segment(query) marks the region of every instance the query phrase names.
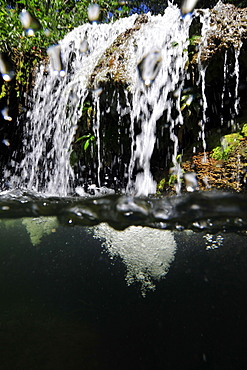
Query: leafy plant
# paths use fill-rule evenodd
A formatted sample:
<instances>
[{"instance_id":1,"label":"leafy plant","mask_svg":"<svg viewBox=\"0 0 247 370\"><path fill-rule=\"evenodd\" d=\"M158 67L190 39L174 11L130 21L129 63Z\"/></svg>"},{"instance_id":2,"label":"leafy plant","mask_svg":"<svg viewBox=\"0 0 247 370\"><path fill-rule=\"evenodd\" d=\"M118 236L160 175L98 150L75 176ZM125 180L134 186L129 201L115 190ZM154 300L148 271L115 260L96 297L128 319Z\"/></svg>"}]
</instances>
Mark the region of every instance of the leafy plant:
<instances>
[{"instance_id":1,"label":"leafy plant","mask_svg":"<svg viewBox=\"0 0 247 370\"><path fill-rule=\"evenodd\" d=\"M5 0L0 0L0 53L6 53L15 66L16 75L11 85L11 91L7 92L7 100L10 95L19 101L13 103L21 110L25 102L24 94L28 92L32 85L33 75L36 66L43 60L47 59L47 48L51 45L58 43L70 30L88 21L88 8L92 1L90 0L79 1L73 0L19 0L14 2L10 1L8 6ZM115 0L98 0L97 2L101 10L101 22L109 22L109 14L111 14L111 19L116 19L123 14L127 14L127 10L126 5L123 10L119 9L119 2ZM29 37L27 32L23 29L20 19L20 14L24 10L28 11L41 25L40 29L32 33L32 37ZM2 89L1 98L5 97Z\"/></svg>"},{"instance_id":2,"label":"leafy plant","mask_svg":"<svg viewBox=\"0 0 247 370\"><path fill-rule=\"evenodd\" d=\"M247 124L245 123L242 128L241 132L245 138L246 136L247 138Z\"/></svg>"},{"instance_id":3,"label":"leafy plant","mask_svg":"<svg viewBox=\"0 0 247 370\"><path fill-rule=\"evenodd\" d=\"M90 144L90 143L95 141L95 136L93 134L89 133L90 134L84 135L78 138L75 142L75 143L79 143L78 142L83 140L84 141L83 148L85 152L88 148Z\"/></svg>"}]
</instances>

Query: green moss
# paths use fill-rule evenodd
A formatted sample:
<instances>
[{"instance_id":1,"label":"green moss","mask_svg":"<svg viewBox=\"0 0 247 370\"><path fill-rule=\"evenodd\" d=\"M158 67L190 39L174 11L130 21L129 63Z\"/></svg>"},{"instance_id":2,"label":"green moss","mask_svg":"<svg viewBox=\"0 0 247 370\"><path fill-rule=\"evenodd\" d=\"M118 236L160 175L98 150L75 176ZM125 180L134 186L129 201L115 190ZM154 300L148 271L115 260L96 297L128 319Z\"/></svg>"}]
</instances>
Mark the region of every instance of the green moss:
<instances>
[{"instance_id":1,"label":"green moss","mask_svg":"<svg viewBox=\"0 0 247 370\"><path fill-rule=\"evenodd\" d=\"M228 160L229 154L239 145L240 141L243 137L240 133L233 133L231 134L225 135L221 140L221 146L219 146L215 147L212 151L211 157L216 160L224 160L224 161Z\"/></svg>"},{"instance_id":2,"label":"green moss","mask_svg":"<svg viewBox=\"0 0 247 370\"><path fill-rule=\"evenodd\" d=\"M216 160L226 160L227 158L226 152L225 154L224 151L221 146L218 146L212 150L212 152L211 157Z\"/></svg>"},{"instance_id":3,"label":"green moss","mask_svg":"<svg viewBox=\"0 0 247 370\"><path fill-rule=\"evenodd\" d=\"M54 217L41 217L37 218L23 218L22 220L23 226L24 224L29 235L32 245L35 246L39 245L44 235L48 235L53 232L55 232L58 225L57 219Z\"/></svg>"},{"instance_id":4,"label":"green moss","mask_svg":"<svg viewBox=\"0 0 247 370\"><path fill-rule=\"evenodd\" d=\"M247 137L247 123L245 123L242 128L241 132L244 137Z\"/></svg>"}]
</instances>

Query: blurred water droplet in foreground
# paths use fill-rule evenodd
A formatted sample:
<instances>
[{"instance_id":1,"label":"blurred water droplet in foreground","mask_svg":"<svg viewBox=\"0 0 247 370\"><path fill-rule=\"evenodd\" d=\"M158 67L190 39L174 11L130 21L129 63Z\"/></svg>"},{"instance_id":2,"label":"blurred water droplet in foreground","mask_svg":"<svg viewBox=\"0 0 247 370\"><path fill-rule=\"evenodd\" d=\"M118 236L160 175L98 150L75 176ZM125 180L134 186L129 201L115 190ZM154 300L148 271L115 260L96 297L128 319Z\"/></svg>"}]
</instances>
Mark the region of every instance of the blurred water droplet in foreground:
<instances>
[{"instance_id":1,"label":"blurred water droplet in foreground","mask_svg":"<svg viewBox=\"0 0 247 370\"><path fill-rule=\"evenodd\" d=\"M182 16L186 16L187 14L191 14L193 11L196 5L198 0L184 0L181 7L181 12Z\"/></svg>"},{"instance_id":2,"label":"blurred water droplet in foreground","mask_svg":"<svg viewBox=\"0 0 247 370\"><path fill-rule=\"evenodd\" d=\"M51 30L47 29L45 29L44 32L45 36L49 37L50 35L51 37Z\"/></svg>"},{"instance_id":3,"label":"blurred water droplet in foreground","mask_svg":"<svg viewBox=\"0 0 247 370\"><path fill-rule=\"evenodd\" d=\"M6 53L0 53L0 71L4 80L8 82L12 80L15 75L14 67L12 62Z\"/></svg>"},{"instance_id":4,"label":"blurred water droplet in foreground","mask_svg":"<svg viewBox=\"0 0 247 370\"><path fill-rule=\"evenodd\" d=\"M142 60L138 65L138 70L140 77L146 86L149 86L155 79L160 69L161 55L161 53L157 51L150 53L145 57Z\"/></svg>"},{"instance_id":5,"label":"blurred water droplet in foreground","mask_svg":"<svg viewBox=\"0 0 247 370\"><path fill-rule=\"evenodd\" d=\"M65 72L63 68L61 57L61 46L59 45L52 45L47 49L47 53L50 58L51 64L53 70L55 75L59 75L62 77L64 77L66 73Z\"/></svg>"},{"instance_id":6,"label":"blurred water droplet in foreground","mask_svg":"<svg viewBox=\"0 0 247 370\"><path fill-rule=\"evenodd\" d=\"M189 172L184 174L185 186L186 184L186 190L189 192L194 192L194 191L199 189L197 180L196 175L196 173L189 173Z\"/></svg>"},{"instance_id":7,"label":"blurred water droplet in foreground","mask_svg":"<svg viewBox=\"0 0 247 370\"><path fill-rule=\"evenodd\" d=\"M8 139L3 139L2 142L3 144L9 147L10 145L10 143Z\"/></svg>"},{"instance_id":8,"label":"blurred water droplet in foreground","mask_svg":"<svg viewBox=\"0 0 247 370\"><path fill-rule=\"evenodd\" d=\"M87 40L85 39L80 42L80 47L79 49L80 53L85 54L88 52L89 45Z\"/></svg>"},{"instance_id":9,"label":"blurred water droplet in foreground","mask_svg":"<svg viewBox=\"0 0 247 370\"><path fill-rule=\"evenodd\" d=\"M9 109L10 108L6 107L2 110L1 109L1 113L4 119L4 120L11 121L12 121L12 117L10 116L9 115Z\"/></svg>"},{"instance_id":10,"label":"blurred water droplet in foreground","mask_svg":"<svg viewBox=\"0 0 247 370\"><path fill-rule=\"evenodd\" d=\"M103 91L103 88L101 87L95 87L94 91L93 89L92 91L95 98L99 97Z\"/></svg>"},{"instance_id":11,"label":"blurred water droplet in foreground","mask_svg":"<svg viewBox=\"0 0 247 370\"><path fill-rule=\"evenodd\" d=\"M88 18L90 22L97 22L98 18L99 20L100 12L100 6L97 4L91 4L90 6L89 4L88 11Z\"/></svg>"},{"instance_id":12,"label":"blurred water droplet in foreground","mask_svg":"<svg viewBox=\"0 0 247 370\"><path fill-rule=\"evenodd\" d=\"M19 16L22 26L25 29L28 36L34 36L35 32L41 29L42 27L38 19L35 17L29 12L27 10L23 9Z\"/></svg>"}]
</instances>

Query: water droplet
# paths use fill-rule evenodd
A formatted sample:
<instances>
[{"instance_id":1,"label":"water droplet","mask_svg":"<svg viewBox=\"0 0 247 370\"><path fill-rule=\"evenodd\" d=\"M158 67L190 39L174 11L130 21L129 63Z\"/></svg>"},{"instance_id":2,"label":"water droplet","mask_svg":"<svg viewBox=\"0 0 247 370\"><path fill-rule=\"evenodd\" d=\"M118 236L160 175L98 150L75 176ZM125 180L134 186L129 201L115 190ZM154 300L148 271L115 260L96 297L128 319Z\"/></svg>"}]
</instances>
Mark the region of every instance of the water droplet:
<instances>
[{"instance_id":1,"label":"water droplet","mask_svg":"<svg viewBox=\"0 0 247 370\"><path fill-rule=\"evenodd\" d=\"M42 28L40 23L38 19L31 14L31 13L24 9L23 9L19 16L21 23L24 29L25 29L28 36L34 36L35 32L36 31L40 30Z\"/></svg>"},{"instance_id":2,"label":"water droplet","mask_svg":"<svg viewBox=\"0 0 247 370\"><path fill-rule=\"evenodd\" d=\"M35 36L35 33L33 29L28 29L26 32L27 36L31 37Z\"/></svg>"},{"instance_id":3,"label":"water droplet","mask_svg":"<svg viewBox=\"0 0 247 370\"><path fill-rule=\"evenodd\" d=\"M186 173L185 172L184 177L186 188L186 190L189 192L194 192L194 191L199 189L197 180L196 175L197 174L192 172L190 173Z\"/></svg>"},{"instance_id":4,"label":"water droplet","mask_svg":"<svg viewBox=\"0 0 247 370\"><path fill-rule=\"evenodd\" d=\"M207 224L206 221L197 221L199 222L195 222L191 225L194 225L192 226L198 229L203 230L206 226L207 228Z\"/></svg>"},{"instance_id":5,"label":"water droplet","mask_svg":"<svg viewBox=\"0 0 247 370\"><path fill-rule=\"evenodd\" d=\"M12 117L10 116L9 115L9 109L10 108L6 107L1 111L2 117L3 115L4 120L11 121L12 121Z\"/></svg>"},{"instance_id":6,"label":"water droplet","mask_svg":"<svg viewBox=\"0 0 247 370\"><path fill-rule=\"evenodd\" d=\"M3 139L2 142L3 144L9 147L10 145L10 143L8 139Z\"/></svg>"},{"instance_id":7,"label":"water droplet","mask_svg":"<svg viewBox=\"0 0 247 370\"><path fill-rule=\"evenodd\" d=\"M181 12L182 16L186 16L187 14L191 14L193 11L195 7L198 0L184 0L181 7Z\"/></svg>"},{"instance_id":8,"label":"water droplet","mask_svg":"<svg viewBox=\"0 0 247 370\"><path fill-rule=\"evenodd\" d=\"M90 22L95 22L99 19L100 13L100 6L97 4L91 4L88 8L88 18Z\"/></svg>"},{"instance_id":9,"label":"water droplet","mask_svg":"<svg viewBox=\"0 0 247 370\"><path fill-rule=\"evenodd\" d=\"M61 70L59 73L59 74L61 77L65 77L66 73L64 70Z\"/></svg>"},{"instance_id":10,"label":"water droplet","mask_svg":"<svg viewBox=\"0 0 247 370\"><path fill-rule=\"evenodd\" d=\"M0 71L4 80L4 81L8 82L12 80L15 75L14 67L12 62L6 53L0 53Z\"/></svg>"},{"instance_id":11,"label":"water droplet","mask_svg":"<svg viewBox=\"0 0 247 370\"><path fill-rule=\"evenodd\" d=\"M176 225L176 229L179 231L183 231L184 230L184 226L180 225Z\"/></svg>"},{"instance_id":12,"label":"water droplet","mask_svg":"<svg viewBox=\"0 0 247 370\"><path fill-rule=\"evenodd\" d=\"M192 204L190 208L193 210L199 210L200 208L201 207L197 204Z\"/></svg>"},{"instance_id":13,"label":"water droplet","mask_svg":"<svg viewBox=\"0 0 247 370\"><path fill-rule=\"evenodd\" d=\"M66 74L64 70L62 65L61 54L61 46L59 45L52 45L47 49L47 53L50 58L52 67L53 70L55 75L59 75L63 78Z\"/></svg>"},{"instance_id":14,"label":"water droplet","mask_svg":"<svg viewBox=\"0 0 247 370\"><path fill-rule=\"evenodd\" d=\"M149 53L146 57L145 56L137 66L140 77L146 86L150 86L157 76L160 69L160 63L162 59L161 57L161 53L157 51Z\"/></svg>"},{"instance_id":15,"label":"water droplet","mask_svg":"<svg viewBox=\"0 0 247 370\"><path fill-rule=\"evenodd\" d=\"M4 211L7 211L11 208L8 206L3 206L0 208Z\"/></svg>"}]
</instances>

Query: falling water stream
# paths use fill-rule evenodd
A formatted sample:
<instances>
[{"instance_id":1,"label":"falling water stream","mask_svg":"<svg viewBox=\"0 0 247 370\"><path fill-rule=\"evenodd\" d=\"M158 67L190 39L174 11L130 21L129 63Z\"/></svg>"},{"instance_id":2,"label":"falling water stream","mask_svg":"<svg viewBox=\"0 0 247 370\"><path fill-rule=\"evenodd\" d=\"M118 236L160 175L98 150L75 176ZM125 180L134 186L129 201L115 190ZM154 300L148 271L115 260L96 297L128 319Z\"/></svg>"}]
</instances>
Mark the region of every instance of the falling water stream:
<instances>
[{"instance_id":1,"label":"falling water stream","mask_svg":"<svg viewBox=\"0 0 247 370\"><path fill-rule=\"evenodd\" d=\"M111 24L86 24L73 30L60 42L62 61L65 76L54 72L51 65L41 65L37 75L32 98L33 103L27 115L26 132L25 156L17 171L19 175L11 177L12 187L19 186L30 190L52 195L66 196L73 193L74 174L70 164L70 150L82 112L83 105L89 93L90 77L101 56L119 35L133 26L138 16L134 15ZM152 16L148 14L148 22L142 25L140 30L134 33L128 43L126 52L129 56L126 62L126 76L131 82L129 88L133 96L130 106L131 128L131 158L126 173L128 180L126 191L133 194L145 196L156 193L156 184L151 174L150 167L150 162L156 140L156 123L163 114L167 114L167 121L170 126L170 135L174 145L173 161L178 177L178 184L180 184L181 171L176 159L178 154L178 139L175 133L176 125L183 125L183 117L180 110L180 101L182 91L187 75L185 66L188 58L189 31L192 17L182 19L178 7L170 6L166 10L164 15ZM97 139L98 154L97 158L98 186L100 186L101 158L100 137L100 123L101 115L97 82L95 82L95 105L94 132ZM156 73L147 83L145 75L152 72L152 67L144 66L139 74L136 66L144 59L158 53L157 69ZM137 121L141 124L140 133L136 137L134 132ZM86 41L88 46L85 52L81 52L81 44ZM174 105L174 97L177 117L173 118L171 113ZM132 175L135 167L138 171L137 176ZM168 95L176 91L172 100Z\"/></svg>"}]
</instances>

